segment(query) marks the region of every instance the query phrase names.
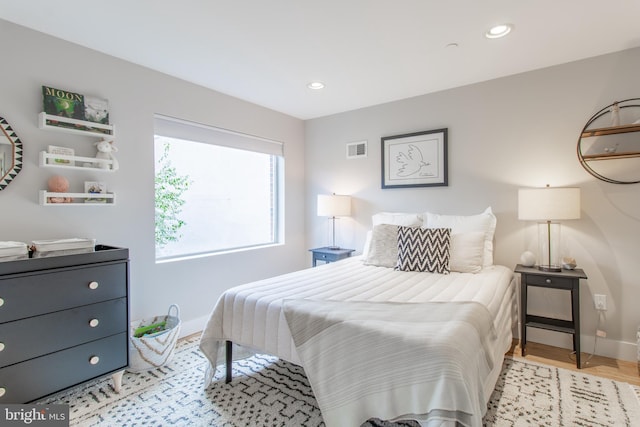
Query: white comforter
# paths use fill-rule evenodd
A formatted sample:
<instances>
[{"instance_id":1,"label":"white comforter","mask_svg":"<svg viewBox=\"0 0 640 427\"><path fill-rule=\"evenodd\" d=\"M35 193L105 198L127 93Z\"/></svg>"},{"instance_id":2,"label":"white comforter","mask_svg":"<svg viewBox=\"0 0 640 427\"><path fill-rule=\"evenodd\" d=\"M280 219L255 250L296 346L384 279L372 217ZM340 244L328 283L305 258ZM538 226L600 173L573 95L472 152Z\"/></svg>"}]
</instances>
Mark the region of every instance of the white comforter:
<instances>
[{"instance_id":1,"label":"white comforter","mask_svg":"<svg viewBox=\"0 0 640 427\"><path fill-rule=\"evenodd\" d=\"M200 347L214 368L225 361L221 345L226 339L257 352L267 353L306 367L294 343L291 331L286 321L283 300L288 299L305 299L335 301L395 302L402 303L451 302L475 302L484 307L498 336L495 342L489 345L488 352L494 355L494 367L489 375L481 374L480 385L484 393L479 393L485 404L495 384L503 354L511 343L511 330L516 311L512 271L502 266L492 266L477 274L463 273L452 273L448 275L398 271L388 268L363 265L358 256L346 260L296 272L232 288L225 292L218 301L202 334ZM432 410L445 409L454 411L459 408L439 408L433 405ZM208 370L207 384L211 381L212 371ZM406 412L396 412L398 417Z\"/></svg>"}]
</instances>

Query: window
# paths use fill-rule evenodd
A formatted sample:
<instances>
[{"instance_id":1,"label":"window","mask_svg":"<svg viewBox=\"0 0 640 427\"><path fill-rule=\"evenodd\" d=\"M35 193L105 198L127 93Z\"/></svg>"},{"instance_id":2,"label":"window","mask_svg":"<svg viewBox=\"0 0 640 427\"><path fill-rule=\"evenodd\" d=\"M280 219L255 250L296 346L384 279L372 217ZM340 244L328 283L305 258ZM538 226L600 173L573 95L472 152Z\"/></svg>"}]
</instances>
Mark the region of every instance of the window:
<instances>
[{"instance_id":1,"label":"window","mask_svg":"<svg viewBox=\"0 0 640 427\"><path fill-rule=\"evenodd\" d=\"M155 119L155 202L156 260L160 261L184 257L264 246L279 243L282 239L281 219L283 168L282 143L157 115Z\"/></svg>"}]
</instances>

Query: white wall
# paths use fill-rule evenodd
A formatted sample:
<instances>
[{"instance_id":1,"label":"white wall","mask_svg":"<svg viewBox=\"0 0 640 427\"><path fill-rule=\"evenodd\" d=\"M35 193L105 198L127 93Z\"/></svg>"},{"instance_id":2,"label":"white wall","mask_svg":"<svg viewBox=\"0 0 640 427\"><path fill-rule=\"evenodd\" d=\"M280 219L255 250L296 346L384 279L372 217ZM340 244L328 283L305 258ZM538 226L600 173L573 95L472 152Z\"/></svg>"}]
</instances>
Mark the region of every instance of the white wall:
<instances>
[{"instance_id":1,"label":"white wall","mask_svg":"<svg viewBox=\"0 0 640 427\"><path fill-rule=\"evenodd\" d=\"M129 248L131 263L131 318L135 319L164 313L172 302L180 305L185 326L183 332L193 332L201 328L221 292L232 285L297 269L308 265L304 234L304 150L302 121L103 54L38 33L0 20L0 37L2 41L3 69L0 79L0 116L7 119L24 144L24 164L22 172L0 195L0 240L24 241L81 236L95 237L99 243ZM285 144L286 245L270 248L156 265L154 255L154 190L153 113L172 116L281 141ZM40 130L37 126L37 115L42 109L41 85L47 85L80 93L107 98L110 102L111 123L115 124L120 170L113 174L38 168L37 155L50 144L74 147L78 155L95 156L94 139ZM84 180L102 180L117 194L117 204L113 206L38 206L38 190L45 189L48 177L60 173L68 178L74 191L81 191Z\"/></svg>"},{"instance_id":2,"label":"white wall","mask_svg":"<svg viewBox=\"0 0 640 427\"><path fill-rule=\"evenodd\" d=\"M635 335L640 319L640 284L636 270L640 227L640 185L615 185L596 180L580 166L575 152L578 136L587 120L598 110L617 100L640 97L640 84L637 71L640 67L640 48L595 58L313 120L306 121L306 194L308 247L319 246L329 242L327 222L315 215L316 195L323 193L351 194L354 198L352 218L339 220L338 242L341 246L361 249L373 212L392 211L474 214L491 205L498 218L495 263L514 267L523 251L536 249L535 224L517 220L517 189L522 187L579 186L582 190L582 219L563 223L563 239L569 249L566 254L574 257L590 278L581 283L582 338L583 351L592 352L597 318L593 303L593 293L608 295L608 309L599 327L608 333L606 340L598 340L597 353L632 360L636 357ZM445 127L449 130L449 186L414 189L381 189L380 137ZM535 293L530 298L530 312L568 318L569 293L549 290ZM530 340L568 347L572 346L569 335L530 329ZM345 143L368 140L368 158L352 160L345 159Z\"/></svg>"}]
</instances>

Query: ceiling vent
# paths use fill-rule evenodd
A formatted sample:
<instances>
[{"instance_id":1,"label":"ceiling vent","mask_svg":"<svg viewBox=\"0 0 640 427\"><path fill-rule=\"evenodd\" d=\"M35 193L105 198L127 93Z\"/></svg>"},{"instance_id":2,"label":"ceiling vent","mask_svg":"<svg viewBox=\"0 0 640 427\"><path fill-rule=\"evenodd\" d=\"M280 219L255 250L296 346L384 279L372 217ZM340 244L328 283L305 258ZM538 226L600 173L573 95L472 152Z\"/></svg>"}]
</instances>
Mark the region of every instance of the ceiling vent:
<instances>
[{"instance_id":1,"label":"ceiling vent","mask_svg":"<svg viewBox=\"0 0 640 427\"><path fill-rule=\"evenodd\" d=\"M367 157L367 141L358 141L360 142L347 143L346 148L346 155L347 159L362 158Z\"/></svg>"}]
</instances>

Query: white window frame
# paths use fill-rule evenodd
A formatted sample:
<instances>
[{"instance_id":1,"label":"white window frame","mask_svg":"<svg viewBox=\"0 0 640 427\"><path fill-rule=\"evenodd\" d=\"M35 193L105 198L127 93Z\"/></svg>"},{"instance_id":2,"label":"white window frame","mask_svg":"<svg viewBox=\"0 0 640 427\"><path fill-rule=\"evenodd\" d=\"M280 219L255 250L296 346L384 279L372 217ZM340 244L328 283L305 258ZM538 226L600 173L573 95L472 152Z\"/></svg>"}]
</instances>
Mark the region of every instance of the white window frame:
<instances>
[{"instance_id":1,"label":"white window frame","mask_svg":"<svg viewBox=\"0 0 640 427\"><path fill-rule=\"evenodd\" d=\"M154 114L154 135L244 150L276 156L275 176L277 180L274 187L276 212L273 217L274 222L273 226L274 240L268 243L208 251L204 253L177 255L158 258L156 253L156 262L159 263L179 260L254 249L284 244L284 146L282 142L262 137L246 134L163 115Z\"/></svg>"}]
</instances>

